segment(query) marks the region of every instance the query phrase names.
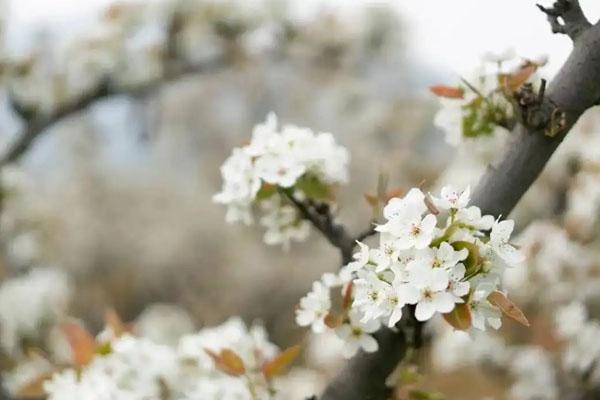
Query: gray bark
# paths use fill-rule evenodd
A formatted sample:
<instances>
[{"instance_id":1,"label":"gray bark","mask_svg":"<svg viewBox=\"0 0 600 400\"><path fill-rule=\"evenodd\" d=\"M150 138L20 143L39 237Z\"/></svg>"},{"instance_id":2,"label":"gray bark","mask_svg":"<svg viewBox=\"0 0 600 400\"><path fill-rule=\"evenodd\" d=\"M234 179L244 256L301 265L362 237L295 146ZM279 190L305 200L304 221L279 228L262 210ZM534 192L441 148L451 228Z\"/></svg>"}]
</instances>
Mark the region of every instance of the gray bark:
<instances>
[{"instance_id":1,"label":"gray bark","mask_svg":"<svg viewBox=\"0 0 600 400\"><path fill-rule=\"evenodd\" d=\"M548 87L543 107L549 112L555 107L566 113L566 126L563 133L555 137L549 137L544 134L544 130L534 130L518 124L513 131L512 138L498 163L489 167L477 186L472 197L472 204L479 206L487 214L507 216L534 182L566 134L584 112L598 103L600 99L600 25L581 26L577 33L572 52L556 76ZM406 354L406 342L403 335L394 335L389 331L383 331L378 337L380 347L378 352L370 355L361 353L351 360L327 387L320 400L385 400L388 395L384 381ZM579 7L578 1L572 0L572 3Z\"/></svg>"}]
</instances>

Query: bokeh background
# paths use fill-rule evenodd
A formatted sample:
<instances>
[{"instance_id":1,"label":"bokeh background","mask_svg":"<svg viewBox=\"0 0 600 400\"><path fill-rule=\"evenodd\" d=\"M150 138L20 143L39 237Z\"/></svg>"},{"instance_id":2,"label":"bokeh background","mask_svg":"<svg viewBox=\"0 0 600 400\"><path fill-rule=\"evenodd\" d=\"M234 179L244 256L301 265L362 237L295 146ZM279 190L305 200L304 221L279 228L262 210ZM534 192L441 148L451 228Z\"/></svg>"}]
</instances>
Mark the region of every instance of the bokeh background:
<instances>
[{"instance_id":1,"label":"bokeh background","mask_svg":"<svg viewBox=\"0 0 600 400\"><path fill-rule=\"evenodd\" d=\"M453 84L478 66L483 55L513 49L523 58L549 57L540 75L551 78L569 53L569 39L552 35L544 18L531 0L452 0L391 1L319 0L223 1L3 0L0 15L2 83L0 90L0 155L29 127L28 112L52 113L93 89L105 78L120 89L117 96L101 96L89 106L53 121L15 162L3 169L3 179L11 189L4 199L0 227L0 266L4 282L23 277L40 267L65 271L67 292L56 314L81 318L94 332L101 329L106 308L113 307L126 320L135 320L152 309L155 320L177 319L182 330L221 323L230 315L240 315L247 321L262 319L274 342L283 346L301 341L307 332L295 326L293 309L313 281L339 264L338 255L315 231L306 243L294 244L289 251L263 244L261 228L226 225L223 208L211 201L221 184L219 168L232 149L248 140L253 126L274 110L282 121L332 133L351 152L350 183L338 193L339 218L356 232L365 228L371 212L362 194L375 190L379 174L389 174L391 186L406 189L420 184L432 189L442 180L453 179L458 185L476 181L485 164L500 151L504 136L467 145L461 151L447 145L433 118L440 106L427 87L439 83ZM570 236L593 248L596 225L582 227L597 210L583 200L590 214L577 215L582 206L569 194L580 168L584 138L571 139L517 211L521 231L534 219L545 218L567 228ZM478 368L442 373L423 361L431 379L429 385L448 394L449 399L503 398L511 380L505 373L489 377ZM169 22L174 3L183 6L172 53L164 43L170 38ZM333 374L339 361L324 362L319 345L305 359L321 366L324 377ZM580 1L592 21L600 17L600 3L594 0ZM583 137L592 138L597 125L593 114L580 124ZM172 64L177 72L183 63L209 67L164 78ZM0 286L0 313L10 314L19 304L3 305ZM550 316L539 322L538 342L550 341L541 333ZM580 196L595 204L597 193L588 191ZM151 82L151 90L129 90ZM597 170L584 178L597 183ZM4 354L15 354L5 340ZM595 161L599 154L586 154L584 158Z\"/></svg>"}]
</instances>

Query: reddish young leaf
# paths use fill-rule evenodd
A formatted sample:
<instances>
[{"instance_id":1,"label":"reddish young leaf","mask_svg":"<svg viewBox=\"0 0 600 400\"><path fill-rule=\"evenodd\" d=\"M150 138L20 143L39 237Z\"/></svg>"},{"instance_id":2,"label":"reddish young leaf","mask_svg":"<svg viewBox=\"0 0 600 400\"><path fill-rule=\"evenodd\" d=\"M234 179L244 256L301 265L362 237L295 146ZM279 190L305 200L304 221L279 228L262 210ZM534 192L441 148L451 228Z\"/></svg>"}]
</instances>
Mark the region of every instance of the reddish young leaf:
<instances>
[{"instance_id":1,"label":"reddish young leaf","mask_svg":"<svg viewBox=\"0 0 600 400\"><path fill-rule=\"evenodd\" d=\"M500 291L493 291L488 297L488 301L493 305L497 306L505 315L514 320L520 323L525 326L529 327L530 324L523 312L511 301Z\"/></svg>"},{"instance_id":2,"label":"reddish young leaf","mask_svg":"<svg viewBox=\"0 0 600 400\"><path fill-rule=\"evenodd\" d=\"M336 315L330 312L327 315L324 319L324 324L331 329L335 329L343 323L343 316L339 315Z\"/></svg>"},{"instance_id":3,"label":"reddish young leaf","mask_svg":"<svg viewBox=\"0 0 600 400\"><path fill-rule=\"evenodd\" d=\"M94 336L78 323L74 322L66 322L62 324L62 329L66 336L72 351L72 361L74 366L79 368L88 364L93 358L95 354L97 346Z\"/></svg>"},{"instance_id":4,"label":"reddish young leaf","mask_svg":"<svg viewBox=\"0 0 600 400\"><path fill-rule=\"evenodd\" d=\"M287 367L293 363L300 353L301 348L300 345L295 345L285 350L279 354L274 358L263 365L262 370L263 374L266 379L270 379L281 374Z\"/></svg>"},{"instance_id":5,"label":"reddish young leaf","mask_svg":"<svg viewBox=\"0 0 600 400\"><path fill-rule=\"evenodd\" d=\"M438 208L435 205L431 197L428 192L425 196L424 200L425 204L430 212L434 215L438 215L440 212Z\"/></svg>"},{"instance_id":6,"label":"reddish young leaf","mask_svg":"<svg viewBox=\"0 0 600 400\"><path fill-rule=\"evenodd\" d=\"M505 78L505 86L512 90L515 90L522 86L536 71L538 67L534 64L528 64L524 66L519 70L515 73L511 75L507 75Z\"/></svg>"},{"instance_id":7,"label":"reddish young leaf","mask_svg":"<svg viewBox=\"0 0 600 400\"><path fill-rule=\"evenodd\" d=\"M376 195L375 195L368 193L364 193L364 197L368 204L373 208L374 208L378 207L379 203L379 200Z\"/></svg>"},{"instance_id":8,"label":"reddish young leaf","mask_svg":"<svg viewBox=\"0 0 600 400\"><path fill-rule=\"evenodd\" d=\"M454 328L458 330L467 330L471 327L472 323L472 316L470 306L466 303L462 303L456 305L453 311L449 313L443 314L444 319Z\"/></svg>"},{"instance_id":9,"label":"reddish young leaf","mask_svg":"<svg viewBox=\"0 0 600 400\"><path fill-rule=\"evenodd\" d=\"M430 91L434 94L440 97L459 99L462 99L464 96L464 91L461 87L457 87L442 85L436 85L430 87Z\"/></svg>"},{"instance_id":10,"label":"reddish young leaf","mask_svg":"<svg viewBox=\"0 0 600 400\"><path fill-rule=\"evenodd\" d=\"M392 198L400 197L403 195L404 191L400 188L393 188L395 189L391 189L386 192L384 200L385 200L385 203L389 202Z\"/></svg>"},{"instance_id":11,"label":"reddish young leaf","mask_svg":"<svg viewBox=\"0 0 600 400\"><path fill-rule=\"evenodd\" d=\"M349 309L352 303L353 297L352 298L353 292L353 283L349 282L344 289L343 299L342 304L343 309L345 310Z\"/></svg>"},{"instance_id":12,"label":"reddish young leaf","mask_svg":"<svg viewBox=\"0 0 600 400\"><path fill-rule=\"evenodd\" d=\"M205 351L213 360L217 369L231 376L239 376L244 375L246 371L243 361L236 353L229 349L222 349L220 353L216 353L209 349L205 349Z\"/></svg>"},{"instance_id":13,"label":"reddish young leaf","mask_svg":"<svg viewBox=\"0 0 600 400\"><path fill-rule=\"evenodd\" d=\"M123 321L114 308L108 308L105 312L104 320L105 322L105 327L111 330L114 334L114 335L118 337L126 333L130 333L130 327L125 323Z\"/></svg>"}]
</instances>

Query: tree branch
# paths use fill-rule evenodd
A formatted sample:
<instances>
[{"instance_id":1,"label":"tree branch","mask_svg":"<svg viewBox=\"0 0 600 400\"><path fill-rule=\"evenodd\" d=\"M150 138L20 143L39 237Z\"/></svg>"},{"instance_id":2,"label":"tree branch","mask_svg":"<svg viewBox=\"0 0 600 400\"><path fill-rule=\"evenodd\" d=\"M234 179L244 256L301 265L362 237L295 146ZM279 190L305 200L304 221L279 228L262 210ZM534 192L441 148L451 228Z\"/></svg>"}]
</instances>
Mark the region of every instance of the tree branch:
<instances>
[{"instance_id":1,"label":"tree branch","mask_svg":"<svg viewBox=\"0 0 600 400\"><path fill-rule=\"evenodd\" d=\"M537 7L547 15L548 22L550 23L553 33L567 34L574 42L583 32L592 26L583 13L578 0L557 0L550 9L538 4Z\"/></svg>"},{"instance_id":2,"label":"tree branch","mask_svg":"<svg viewBox=\"0 0 600 400\"><path fill-rule=\"evenodd\" d=\"M507 216L536 179L564 137L565 133L552 137L546 136L544 130L527 128L520 124L513 130L512 139L508 145L500 162L488 170L481 179L472 196L472 203L480 207L485 214L500 215ZM578 32L573 50L565 63L546 91L545 101L548 107L557 107L565 113L565 121L564 132L569 131L584 111L594 106L600 98L600 25L596 24ZM362 353L348 363L335 379L327 387L321 400L386 400L386 392L381 390L387 377L406 354L406 343L402 334L396 335L384 331L378 335L379 351L370 355Z\"/></svg>"},{"instance_id":3,"label":"tree branch","mask_svg":"<svg viewBox=\"0 0 600 400\"><path fill-rule=\"evenodd\" d=\"M25 117L25 126L23 131L13 143L9 145L8 149L0 158L0 168L18 160L48 128L63 119L79 113L98 101L112 96L125 95L134 97L141 96L157 89L166 84L187 76L216 70L226 65L227 58L219 57L201 64L190 65L166 69L164 75L158 79L131 86L114 86L108 78L100 82L95 89L84 94L79 98L69 103L65 104L53 113L45 115L21 114Z\"/></svg>"},{"instance_id":4,"label":"tree branch","mask_svg":"<svg viewBox=\"0 0 600 400\"><path fill-rule=\"evenodd\" d=\"M297 199L288 191L283 189L279 189L279 193L291 203L295 206L303 218L310 222L328 241L333 246L339 249L342 260L342 265L345 265L352 260L353 252L356 245L356 241L362 241L375 233L374 224L367 229L355 236L351 236L343 225L335 221L335 217L331 212L330 207L325 203L304 202Z\"/></svg>"}]
</instances>

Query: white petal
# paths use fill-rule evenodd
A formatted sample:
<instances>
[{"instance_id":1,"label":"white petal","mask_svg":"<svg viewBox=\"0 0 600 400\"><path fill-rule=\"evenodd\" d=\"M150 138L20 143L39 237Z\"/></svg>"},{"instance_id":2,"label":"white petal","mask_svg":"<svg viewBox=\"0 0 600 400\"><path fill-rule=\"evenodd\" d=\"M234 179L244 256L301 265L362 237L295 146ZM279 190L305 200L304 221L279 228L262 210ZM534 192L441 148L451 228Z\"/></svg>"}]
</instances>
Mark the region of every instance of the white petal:
<instances>
[{"instance_id":1,"label":"white petal","mask_svg":"<svg viewBox=\"0 0 600 400\"><path fill-rule=\"evenodd\" d=\"M362 335L360 339L360 344L362 348L365 352L372 353L377 351L378 349L378 344L376 340L370 335Z\"/></svg>"},{"instance_id":2,"label":"white petal","mask_svg":"<svg viewBox=\"0 0 600 400\"><path fill-rule=\"evenodd\" d=\"M514 221L510 220L503 220L495 223L490 234L490 241L497 243L507 243L514 228Z\"/></svg>"},{"instance_id":3,"label":"white petal","mask_svg":"<svg viewBox=\"0 0 600 400\"><path fill-rule=\"evenodd\" d=\"M400 321L402 316L402 307L396 307L391 314L388 323L388 327L393 327L397 324L396 323Z\"/></svg>"},{"instance_id":4,"label":"white petal","mask_svg":"<svg viewBox=\"0 0 600 400\"><path fill-rule=\"evenodd\" d=\"M417 305L415 312L415 316L418 321L426 321L430 319L434 314L435 312L435 308L431 302L427 301L420 301Z\"/></svg>"},{"instance_id":5,"label":"white petal","mask_svg":"<svg viewBox=\"0 0 600 400\"><path fill-rule=\"evenodd\" d=\"M525 261L525 255L521 252L509 244L505 244L498 247L498 253L507 264L511 266L517 265Z\"/></svg>"},{"instance_id":6,"label":"white petal","mask_svg":"<svg viewBox=\"0 0 600 400\"><path fill-rule=\"evenodd\" d=\"M448 313L454 309L455 305L455 297L451 294L447 292L434 293L433 297L432 302L436 310L441 313Z\"/></svg>"},{"instance_id":7,"label":"white petal","mask_svg":"<svg viewBox=\"0 0 600 400\"><path fill-rule=\"evenodd\" d=\"M398 297L399 302L405 304L413 304L417 303L420 297L420 292L415 286L408 284L399 285L396 289L396 293Z\"/></svg>"},{"instance_id":8,"label":"white petal","mask_svg":"<svg viewBox=\"0 0 600 400\"><path fill-rule=\"evenodd\" d=\"M345 342L343 350L343 356L348 359L353 357L358 351L360 346L359 342L356 340L352 340Z\"/></svg>"}]
</instances>

